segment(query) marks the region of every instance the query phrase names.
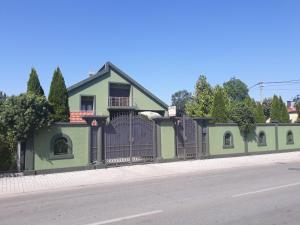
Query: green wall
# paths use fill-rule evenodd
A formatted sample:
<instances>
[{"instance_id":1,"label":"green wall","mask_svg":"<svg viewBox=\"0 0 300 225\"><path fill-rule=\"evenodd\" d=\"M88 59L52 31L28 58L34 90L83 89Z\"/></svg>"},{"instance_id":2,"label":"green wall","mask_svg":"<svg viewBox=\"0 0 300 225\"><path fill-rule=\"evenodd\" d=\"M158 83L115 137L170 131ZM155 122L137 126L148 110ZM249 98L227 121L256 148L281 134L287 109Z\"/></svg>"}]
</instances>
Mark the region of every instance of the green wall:
<instances>
[{"instance_id":1,"label":"green wall","mask_svg":"<svg viewBox=\"0 0 300 225\"><path fill-rule=\"evenodd\" d=\"M255 132L255 133L248 135L248 152L255 152L272 151L276 150L276 142L275 127L274 125L262 126L257 125ZM265 132L266 138L266 146L258 146L257 139L258 136L260 132Z\"/></svg>"},{"instance_id":2,"label":"green wall","mask_svg":"<svg viewBox=\"0 0 300 225\"><path fill-rule=\"evenodd\" d=\"M225 126L215 124L217 125L211 126L209 128L209 153L211 156L216 155L237 154L244 153L245 151L243 138L240 133L238 126L234 125L225 125ZM223 146L223 137L226 131L228 131L232 132L233 137L233 141L234 147L232 148L224 149Z\"/></svg>"},{"instance_id":3,"label":"green wall","mask_svg":"<svg viewBox=\"0 0 300 225\"><path fill-rule=\"evenodd\" d=\"M286 126L279 125L278 128L278 142L279 150L287 150L296 149L300 149L300 125ZM287 138L286 140L287 134L287 133L289 130L293 132L294 140L294 144L287 144Z\"/></svg>"},{"instance_id":4,"label":"green wall","mask_svg":"<svg viewBox=\"0 0 300 225\"><path fill-rule=\"evenodd\" d=\"M77 88L73 91L69 92L69 101L70 111L80 111L80 95L96 95L96 115L109 115L108 107L109 87L109 83L112 82L127 84L130 83L117 74L114 70L110 70L105 76L102 76L94 80L89 83ZM165 109L145 94L135 86L131 85L131 97L134 99L132 104L137 110L141 110L145 111L150 110L165 111Z\"/></svg>"},{"instance_id":5,"label":"green wall","mask_svg":"<svg viewBox=\"0 0 300 225\"><path fill-rule=\"evenodd\" d=\"M161 155L163 159L172 159L176 156L175 151L176 153L175 139L175 135L174 126L172 121L164 121L160 123L161 142Z\"/></svg>"},{"instance_id":6,"label":"green wall","mask_svg":"<svg viewBox=\"0 0 300 225\"><path fill-rule=\"evenodd\" d=\"M89 144L88 137L89 131L89 127L84 125L79 126L69 125L62 126L58 125L54 125L53 127L41 129L34 137L34 148L35 156L34 169L37 170L49 169L71 167L84 166L88 165ZM53 136L61 133L67 135L71 138L72 142L74 159L62 159L50 160L49 155L51 151L51 140Z\"/></svg>"}]
</instances>

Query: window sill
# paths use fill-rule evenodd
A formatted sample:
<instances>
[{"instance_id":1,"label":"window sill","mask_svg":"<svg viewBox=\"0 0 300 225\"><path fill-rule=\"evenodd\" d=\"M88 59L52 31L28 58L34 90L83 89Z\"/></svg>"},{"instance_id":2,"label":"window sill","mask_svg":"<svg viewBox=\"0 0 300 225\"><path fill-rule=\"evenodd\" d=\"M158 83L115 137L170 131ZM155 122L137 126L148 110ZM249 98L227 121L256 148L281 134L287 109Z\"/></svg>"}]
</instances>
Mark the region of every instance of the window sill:
<instances>
[{"instance_id":1,"label":"window sill","mask_svg":"<svg viewBox=\"0 0 300 225\"><path fill-rule=\"evenodd\" d=\"M51 160L55 160L70 159L74 159L74 155L72 154L57 155L53 155L53 154L49 156L49 159Z\"/></svg>"},{"instance_id":2,"label":"window sill","mask_svg":"<svg viewBox=\"0 0 300 225\"><path fill-rule=\"evenodd\" d=\"M258 147L266 147L268 145L266 144L258 144Z\"/></svg>"},{"instance_id":3,"label":"window sill","mask_svg":"<svg viewBox=\"0 0 300 225\"><path fill-rule=\"evenodd\" d=\"M223 149L233 149L235 147L232 145L230 146L223 146Z\"/></svg>"}]
</instances>

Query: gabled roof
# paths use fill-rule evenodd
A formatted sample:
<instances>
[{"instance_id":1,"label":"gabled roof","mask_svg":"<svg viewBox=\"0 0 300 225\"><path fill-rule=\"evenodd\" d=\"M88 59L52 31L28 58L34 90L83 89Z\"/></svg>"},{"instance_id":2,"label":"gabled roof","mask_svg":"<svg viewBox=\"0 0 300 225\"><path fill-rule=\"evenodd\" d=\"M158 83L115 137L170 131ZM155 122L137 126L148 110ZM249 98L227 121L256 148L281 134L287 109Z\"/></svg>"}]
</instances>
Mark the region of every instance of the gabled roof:
<instances>
[{"instance_id":1,"label":"gabled roof","mask_svg":"<svg viewBox=\"0 0 300 225\"><path fill-rule=\"evenodd\" d=\"M110 62L106 62L97 73L73 85L68 88L68 92L74 91L76 89L102 76L105 76L110 70L111 69L118 73L120 76L139 89L145 94L164 108L167 109L168 107L168 105L141 85L124 72L116 66Z\"/></svg>"}]
</instances>

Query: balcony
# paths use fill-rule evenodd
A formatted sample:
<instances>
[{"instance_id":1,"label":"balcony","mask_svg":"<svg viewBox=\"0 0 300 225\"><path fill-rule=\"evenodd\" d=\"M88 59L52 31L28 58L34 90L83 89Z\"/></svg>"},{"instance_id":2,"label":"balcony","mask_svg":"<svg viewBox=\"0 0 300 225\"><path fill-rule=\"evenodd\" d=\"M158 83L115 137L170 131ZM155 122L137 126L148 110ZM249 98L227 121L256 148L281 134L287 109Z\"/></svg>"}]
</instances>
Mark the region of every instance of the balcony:
<instances>
[{"instance_id":1,"label":"balcony","mask_svg":"<svg viewBox=\"0 0 300 225\"><path fill-rule=\"evenodd\" d=\"M131 102L129 97L114 97L110 96L108 100L108 106L111 107L121 108L126 107L131 107Z\"/></svg>"}]
</instances>

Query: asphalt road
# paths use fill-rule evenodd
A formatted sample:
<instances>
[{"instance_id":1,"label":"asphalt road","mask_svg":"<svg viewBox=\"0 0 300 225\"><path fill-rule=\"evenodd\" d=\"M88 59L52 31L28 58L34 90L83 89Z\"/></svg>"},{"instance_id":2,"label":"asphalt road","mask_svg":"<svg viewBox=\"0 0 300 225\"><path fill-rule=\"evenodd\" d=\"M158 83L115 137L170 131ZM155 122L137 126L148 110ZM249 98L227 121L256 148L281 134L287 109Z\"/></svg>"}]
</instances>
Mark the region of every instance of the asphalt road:
<instances>
[{"instance_id":1,"label":"asphalt road","mask_svg":"<svg viewBox=\"0 0 300 225\"><path fill-rule=\"evenodd\" d=\"M0 199L0 225L6 225L21 224L32 225L36 224L41 225L55 224L80 225L120 224L157 225L203 225L219 224L226 225L269 225L300 224L300 163L290 163L284 164L278 163L270 166L226 170L211 172L168 177L119 185L107 185L88 187L84 187L77 189L24 195Z\"/></svg>"}]
</instances>

